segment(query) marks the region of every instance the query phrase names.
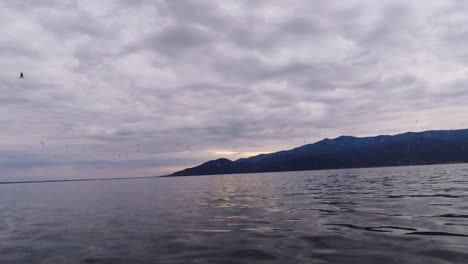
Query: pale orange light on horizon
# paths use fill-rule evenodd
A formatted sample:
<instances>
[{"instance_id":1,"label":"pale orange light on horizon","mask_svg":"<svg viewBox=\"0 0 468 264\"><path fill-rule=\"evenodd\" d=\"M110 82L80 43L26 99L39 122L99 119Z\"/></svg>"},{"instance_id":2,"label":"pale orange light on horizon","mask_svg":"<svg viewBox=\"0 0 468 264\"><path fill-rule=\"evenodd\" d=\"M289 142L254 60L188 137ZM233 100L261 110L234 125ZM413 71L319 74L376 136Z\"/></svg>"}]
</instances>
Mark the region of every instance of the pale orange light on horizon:
<instances>
[{"instance_id":1,"label":"pale orange light on horizon","mask_svg":"<svg viewBox=\"0 0 468 264\"><path fill-rule=\"evenodd\" d=\"M216 150L212 152L215 153L213 154L224 156L230 156L247 157L256 156L256 155L269 153L271 152L240 152L230 151L220 150Z\"/></svg>"}]
</instances>

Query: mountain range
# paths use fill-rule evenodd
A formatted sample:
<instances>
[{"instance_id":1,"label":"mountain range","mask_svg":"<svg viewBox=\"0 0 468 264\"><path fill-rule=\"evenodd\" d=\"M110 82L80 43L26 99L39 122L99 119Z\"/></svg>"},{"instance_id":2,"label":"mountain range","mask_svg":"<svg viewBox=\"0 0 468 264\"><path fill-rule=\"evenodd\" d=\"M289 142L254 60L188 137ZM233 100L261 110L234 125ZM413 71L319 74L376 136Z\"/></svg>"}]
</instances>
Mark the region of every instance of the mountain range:
<instances>
[{"instance_id":1,"label":"mountain range","mask_svg":"<svg viewBox=\"0 0 468 264\"><path fill-rule=\"evenodd\" d=\"M372 137L364 137L342 136L332 139L327 138L312 144L304 145L293 149L267 154L262 154L252 157L239 159L234 161L224 158L209 161L195 167L185 169L174 173L169 176L207 175L248 173L334 169L349 168L374 167L458 163L468 163L468 129L461 130L444 130L417 132L411 132L395 135L383 135Z\"/></svg>"}]
</instances>

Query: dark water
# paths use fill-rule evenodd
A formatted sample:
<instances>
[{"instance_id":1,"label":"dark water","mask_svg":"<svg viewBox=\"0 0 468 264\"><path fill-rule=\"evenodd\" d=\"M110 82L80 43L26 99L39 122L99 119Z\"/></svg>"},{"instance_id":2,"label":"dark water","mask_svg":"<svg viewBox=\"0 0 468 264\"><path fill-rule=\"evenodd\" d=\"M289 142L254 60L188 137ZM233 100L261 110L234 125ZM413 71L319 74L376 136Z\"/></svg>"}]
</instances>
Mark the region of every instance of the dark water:
<instances>
[{"instance_id":1,"label":"dark water","mask_svg":"<svg viewBox=\"0 0 468 264\"><path fill-rule=\"evenodd\" d=\"M409 167L221 176L170 178L93 182L18 184L0 186L0 263L360 263L468 263L468 165Z\"/></svg>"}]
</instances>

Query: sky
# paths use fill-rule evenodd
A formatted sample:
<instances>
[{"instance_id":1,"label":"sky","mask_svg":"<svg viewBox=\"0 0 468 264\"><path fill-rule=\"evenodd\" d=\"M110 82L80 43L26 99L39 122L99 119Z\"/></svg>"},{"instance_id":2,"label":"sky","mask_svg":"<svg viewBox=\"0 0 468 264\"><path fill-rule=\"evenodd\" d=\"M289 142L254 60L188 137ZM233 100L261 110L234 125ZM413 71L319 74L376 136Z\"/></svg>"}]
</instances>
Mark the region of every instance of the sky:
<instances>
[{"instance_id":1,"label":"sky","mask_svg":"<svg viewBox=\"0 0 468 264\"><path fill-rule=\"evenodd\" d=\"M346 0L255 0L131 0L68 0L0 0L0 179L119 177L162 175L218 157L233 159L291 148L340 135L367 136L415 131L468 128L468 26L468 2L461 0ZM18 79L20 72L24 72L25 79Z\"/></svg>"}]
</instances>

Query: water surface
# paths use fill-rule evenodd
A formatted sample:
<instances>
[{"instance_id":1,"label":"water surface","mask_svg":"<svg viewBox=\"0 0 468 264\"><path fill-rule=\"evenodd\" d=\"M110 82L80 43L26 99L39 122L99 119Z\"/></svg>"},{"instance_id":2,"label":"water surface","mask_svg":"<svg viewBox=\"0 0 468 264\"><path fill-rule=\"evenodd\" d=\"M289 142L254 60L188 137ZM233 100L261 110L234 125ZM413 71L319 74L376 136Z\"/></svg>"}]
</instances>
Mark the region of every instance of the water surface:
<instances>
[{"instance_id":1,"label":"water surface","mask_svg":"<svg viewBox=\"0 0 468 264\"><path fill-rule=\"evenodd\" d=\"M427 166L276 173L103 181L0 185L0 263L360 263L468 263L468 165Z\"/></svg>"}]
</instances>

